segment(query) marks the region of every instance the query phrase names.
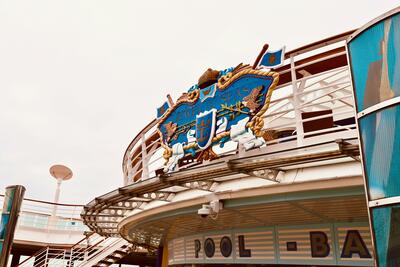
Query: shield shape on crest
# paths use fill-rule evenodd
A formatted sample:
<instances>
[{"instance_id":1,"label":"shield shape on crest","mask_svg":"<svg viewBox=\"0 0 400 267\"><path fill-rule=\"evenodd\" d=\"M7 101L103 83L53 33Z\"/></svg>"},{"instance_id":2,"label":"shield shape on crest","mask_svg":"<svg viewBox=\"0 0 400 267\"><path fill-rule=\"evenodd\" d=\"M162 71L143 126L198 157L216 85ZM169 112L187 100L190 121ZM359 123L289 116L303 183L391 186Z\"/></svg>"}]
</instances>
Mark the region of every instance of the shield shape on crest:
<instances>
[{"instance_id":1,"label":"shield shape on crest","mask_svg":"<svg viewBox=\"0 0 400 267\"><path fill-rule=\"evenodd\" d=\"M216 116L217 111L214 107L213 109L200 113L196 116L196 137L197 143L199 148L203 150L210 146L210 145L215 134Z\"/></svg>"}]
</instances>

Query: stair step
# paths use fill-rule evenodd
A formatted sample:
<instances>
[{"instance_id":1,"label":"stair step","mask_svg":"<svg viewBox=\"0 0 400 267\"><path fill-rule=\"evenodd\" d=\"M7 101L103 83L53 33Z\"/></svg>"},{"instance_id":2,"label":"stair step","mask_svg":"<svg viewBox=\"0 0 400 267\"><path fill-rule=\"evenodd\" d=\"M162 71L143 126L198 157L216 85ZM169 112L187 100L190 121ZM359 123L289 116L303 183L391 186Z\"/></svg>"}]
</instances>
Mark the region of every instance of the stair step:
<instances>
[{"instance_id":1,"label":"stair step","mask_svg":"<svg viewBox=\"0 0 400 267\"><path fill-rule=\"evenodd\" d=\"M108 259L115 261L119 260L123 257L114 256L110 255L105 258Z\"/></svg>"},{"instance_id":2,"label":"stair step","mask_svg":"<svg viewBox=\"0 0 400 267\"><path fill-rule=\"evenodd\" d=\"M114 244L109 247L110 248L104 247L106 248L101 250L99 254L94 256L94 258L90 259L87 260L89 261L85 264L87 265L89 264L93 267L107 267L117 262L132 252L132 248L133 246L132 244L128 244L125 240L120 239L118 240L111 240Z\"/></svg>"},{"instance_id":3,"label":"stair step","mask_svg":"<svg viewBox=\"0 0 400 267\"><path fill-rule=\"evenodd\" d=\"M115 259L113 258L107 257L98 262L101 263L113 263L121 259L119 258Z\"/></svg>"},{"instance_id":4,"label":"stair step","mask_svg":"<svg viewBox=\"0 0 400 267\"><path fill-rule=\"evenodd\" d=\"M126 255L130 253L123 251L116 250L118 251L116 251L110 255L120 255L122 257L126 256Z\"/></svg>"}]
</instances>

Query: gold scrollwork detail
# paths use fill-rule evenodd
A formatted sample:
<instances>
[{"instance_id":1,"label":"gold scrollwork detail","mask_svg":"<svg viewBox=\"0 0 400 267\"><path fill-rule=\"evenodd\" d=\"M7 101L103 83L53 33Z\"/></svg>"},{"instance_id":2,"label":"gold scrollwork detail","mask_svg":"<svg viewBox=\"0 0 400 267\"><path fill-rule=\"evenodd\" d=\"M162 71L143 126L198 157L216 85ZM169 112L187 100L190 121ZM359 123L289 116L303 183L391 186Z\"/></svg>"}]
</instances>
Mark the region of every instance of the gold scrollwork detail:
<instances>
[{"instance_id":1,"label":"gold scrollwork detail","mask_svg":"<svg viewBox=\"0 0 400 267\"><path fill-rule=\"evenodd\" d=\"M193 100L198 99L199 95L199 90L195 90L193 91L188 93L188 100Z\"/></svg>"},{"instance_id":2,"label":"gold scrollwork detail","mask_svg":"<svg viewBox=\"0 0 400 267\"><path fill-rule=\"evenodd\" d=\"M258 137L262 137L264 133L263 129L262 131L264 125L264 121L262 117L256 117L258 116L254 117L253 118L249 123L248 121L247 127L248 127L253 131L254 135Z\"/></svg>"},{"instance_id":3,"label":"gold scrollwork detail","mask_svg":"<svg viewBox=\"0 0 400 267\"><path fill-rule=\"evenodd\" d=\"M166 145L162 144L160 145L164 148L163 155L164 160L165 158L165 162L164 165L166 165L168 163L169 159L172 155L172 149Z\"/></svg>"}]
</instances>

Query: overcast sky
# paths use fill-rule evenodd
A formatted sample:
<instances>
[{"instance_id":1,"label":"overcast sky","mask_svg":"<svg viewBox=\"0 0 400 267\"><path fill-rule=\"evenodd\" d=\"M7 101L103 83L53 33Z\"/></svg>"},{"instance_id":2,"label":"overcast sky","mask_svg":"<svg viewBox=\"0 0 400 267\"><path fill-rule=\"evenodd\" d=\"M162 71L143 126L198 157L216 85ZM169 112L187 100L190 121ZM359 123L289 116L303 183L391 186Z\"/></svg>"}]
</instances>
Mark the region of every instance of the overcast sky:
<instances>
[{"instance_id":1,"label":"overcast sky","mask_svg":"<svg viewBox=\"0 0 400 267\"><path fill-rule=\"evenodd\" d=\"M268 42L273 49L285 45L290 50L317 40L362 26L366 22L395 7L400 2L383 0L367 1L204 1L156 1L110 0L106 1L64 0L0 0L0 192L4 192L4 187L11 184L22 184L27 188L26 197L52 201L56 183L47 170L52 164L61 163L70 167L74 173L73 179L62 184L61 202L83 204L102 194L121 186L123 182L121 164L124 151L133 138L155 115L156 108L164 101L167 93L171 93L174 99L194 84L207 67L218 69L234 66L241 62L253 63L263 44Z\"/></svg>"}]
</instances>

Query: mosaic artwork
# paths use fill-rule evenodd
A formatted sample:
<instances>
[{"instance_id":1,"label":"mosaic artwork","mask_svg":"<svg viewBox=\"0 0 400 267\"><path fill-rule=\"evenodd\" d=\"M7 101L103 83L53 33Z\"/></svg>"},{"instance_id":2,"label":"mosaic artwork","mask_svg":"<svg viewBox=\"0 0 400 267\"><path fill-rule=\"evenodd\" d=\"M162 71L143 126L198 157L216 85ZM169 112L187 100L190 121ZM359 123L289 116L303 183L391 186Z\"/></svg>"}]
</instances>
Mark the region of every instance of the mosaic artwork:
<instances>
[{"instance_id":1,"label":"mosaic artwork","mask_svg":"<svg viewBox=\"0 0 400 267\"><path fill-rule=\"evenodd\" d=\"M400 14L395 14L383 20L371 25L349 42L349 48L354 88L359 119L359 129L363 153L365 178L367 184L368 198L371 202L382 199L393 198L400 196L400 181L399 177L400 169L399 159L400 151L400 106L395 98L400 96ZM370 208L375 238L376 250L379 266L384 267L400 266L400 254L399 207L395 205L390 206Z\"/></svg>"}]
</instances>

